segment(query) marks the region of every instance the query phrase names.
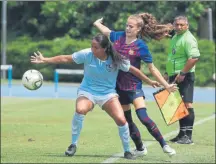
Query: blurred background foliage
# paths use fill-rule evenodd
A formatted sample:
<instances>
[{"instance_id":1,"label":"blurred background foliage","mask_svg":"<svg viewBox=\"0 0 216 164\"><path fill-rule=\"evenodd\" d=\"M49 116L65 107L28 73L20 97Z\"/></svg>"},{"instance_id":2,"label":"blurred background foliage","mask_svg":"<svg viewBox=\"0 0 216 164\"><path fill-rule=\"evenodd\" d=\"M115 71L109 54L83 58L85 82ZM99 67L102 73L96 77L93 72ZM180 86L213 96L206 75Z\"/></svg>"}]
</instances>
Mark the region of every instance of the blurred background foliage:
<instances>
[{"instance_id":1,"label":"blurred background foliage","mask_svg":"<svg viewBox=\"0 0 216 164\"><path fill-rule=\"evenodd\" d=\"M185 15L188 17L191 31L197 38L199 44L199 48L201 52L201 58L197 65L197 76L196 85L205 86L212 83L212 75L215 71L215 42L203 39L199 37L199 29L201 28L199 24L200 17L205 16L207 8L211 8L214 16L215 14L215 1L7 1L7 63L13 65L13 78L20 79L22 75L27 69L34 68L40 70L44 75L45 80L53 80L53 72L55 68L62 68L77 69L82 68L82 65L33 65L28 61L33 52L39 50L46 56L52 56L62 54L70 54L81 49L90 47L90 41L93 35L99 32L92 24L97 18L104 17L104 22L111 30L124 30L127 17L132 14L144 12L148 12L154 15L160 23L172 23L175 16L181 15ZM162 73L165 72L165 66L169 42L169 39L165 39L161 41L156 41L152 40L147 43L154 59L154 64L160 69ZM60 80L79 82L83 77L76 77L60 76ZM143 62L142 70L150 76ZM213 26L214 39L216 34L215 26ZM213 24L215 24L215 17L213 17Z\"/></svg>"}]
</instances>

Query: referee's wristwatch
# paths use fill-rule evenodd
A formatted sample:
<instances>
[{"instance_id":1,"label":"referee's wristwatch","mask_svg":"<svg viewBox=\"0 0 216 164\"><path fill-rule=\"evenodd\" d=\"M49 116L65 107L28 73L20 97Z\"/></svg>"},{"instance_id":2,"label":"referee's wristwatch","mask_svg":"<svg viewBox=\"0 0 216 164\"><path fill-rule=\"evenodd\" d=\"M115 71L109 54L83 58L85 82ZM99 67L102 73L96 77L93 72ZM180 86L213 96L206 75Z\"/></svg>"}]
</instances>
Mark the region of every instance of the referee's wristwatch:
<instances>
[{"instance_id":1,"label":"referee's wristwatch","mask_svg":"<svg viewBox=\"0 0 216 164\"><path fill-rule=\"evenodd\" d=\"M181 70L180 72L180 76L185 76L187 74L183 72Z\"/></svg>"}]
</instances>

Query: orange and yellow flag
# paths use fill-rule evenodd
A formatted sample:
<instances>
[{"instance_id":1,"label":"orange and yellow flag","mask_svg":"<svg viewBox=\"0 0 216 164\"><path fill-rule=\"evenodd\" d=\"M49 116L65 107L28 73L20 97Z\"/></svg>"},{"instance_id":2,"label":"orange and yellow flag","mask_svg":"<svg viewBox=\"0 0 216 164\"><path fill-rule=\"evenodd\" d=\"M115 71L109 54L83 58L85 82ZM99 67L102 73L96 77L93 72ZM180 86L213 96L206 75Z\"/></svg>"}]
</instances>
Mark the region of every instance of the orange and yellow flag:
<instances>
[{"instance_id":1,"label":"orange and yellow flag","mask_svg":"<svg viewBox=\"0 0 216 164\"><path fill-rule=\"evenodd\" d=\"M179 120L183 118L189 114L187 109L185 105L179 92L179 91L169 93L166 89L162 89L154 93L153 94L154 97L156 101L162 115L167 125L170 125Z\"/></svg>"}]
</instances>

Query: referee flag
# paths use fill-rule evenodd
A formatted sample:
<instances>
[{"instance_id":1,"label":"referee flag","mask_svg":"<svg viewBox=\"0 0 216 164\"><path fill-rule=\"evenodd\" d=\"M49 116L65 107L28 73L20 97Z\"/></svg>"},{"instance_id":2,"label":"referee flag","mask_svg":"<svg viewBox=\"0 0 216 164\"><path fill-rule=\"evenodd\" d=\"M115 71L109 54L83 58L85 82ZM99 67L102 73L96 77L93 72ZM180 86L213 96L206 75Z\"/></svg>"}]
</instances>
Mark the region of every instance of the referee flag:
<instances>
[{"instance_id":1,"label":"referee flag","mask_svg":"<svg viewBox=\"0 0 216 164\"><path fill-rule=\"evenodd\" d=\"M165 89L164 88L154 93L153 94L154 97L156 101L162 115L167 125L170 125L179 120L183 118L189 114L187 109L185 105L179 92L180 91L170 92L170 93Z\"/></svg>"}]
</instances>

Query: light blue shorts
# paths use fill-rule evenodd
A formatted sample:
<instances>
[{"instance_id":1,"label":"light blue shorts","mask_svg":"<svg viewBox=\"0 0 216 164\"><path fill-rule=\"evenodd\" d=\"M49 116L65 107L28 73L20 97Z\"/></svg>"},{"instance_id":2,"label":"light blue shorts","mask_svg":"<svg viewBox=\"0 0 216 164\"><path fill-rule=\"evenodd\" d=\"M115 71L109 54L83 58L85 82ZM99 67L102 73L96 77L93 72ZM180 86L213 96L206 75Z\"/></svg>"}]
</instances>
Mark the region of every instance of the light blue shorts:
<instances>
[{"instance_id":1,"label":"light blue shorts","mask_svg":"<svg viewBox=\"0 0 216 164\"><path fill-rule=\"evenodd\" d=\"M79 89L77 93L77 98L81 97L85 97L91 101L94 105L98 104L102 109L104 108L102 108L105 103L111 99L115 97L118 97L118 94L116 93L111 93L101 96L92 95L91 93L84 91Z\"/></svg>"}]
</instances>

